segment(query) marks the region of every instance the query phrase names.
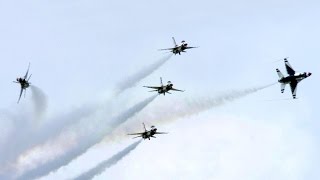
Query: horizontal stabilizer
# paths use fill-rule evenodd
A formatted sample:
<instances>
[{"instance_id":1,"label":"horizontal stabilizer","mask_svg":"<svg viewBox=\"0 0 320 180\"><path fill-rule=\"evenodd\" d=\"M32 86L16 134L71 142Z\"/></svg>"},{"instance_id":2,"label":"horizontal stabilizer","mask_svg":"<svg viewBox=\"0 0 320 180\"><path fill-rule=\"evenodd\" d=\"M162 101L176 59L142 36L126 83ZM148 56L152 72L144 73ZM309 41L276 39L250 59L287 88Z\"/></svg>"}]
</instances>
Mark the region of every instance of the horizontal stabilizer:
<instances>
[{"instance_id":1,"label":"horizontal stabilizer","mask_svg":"<svg viewBox=\"0 0 320 180\"><path fill-rule=\"evenodd\" d=\"M285 89L286 84L282 83L281 84L281 93L283 93Z\"/></svg>"},{"instance_id":2,"label":"horizontal stabilizer","mask_svg":"<svg viewBox=\"0 0 320 180\"><path fill-rule=\"evenodd\" d=\"M279 77L279 78L283 78L284 77L280 70L278 69L276 69L277 73Z\"/></svg>"}]
</instances>

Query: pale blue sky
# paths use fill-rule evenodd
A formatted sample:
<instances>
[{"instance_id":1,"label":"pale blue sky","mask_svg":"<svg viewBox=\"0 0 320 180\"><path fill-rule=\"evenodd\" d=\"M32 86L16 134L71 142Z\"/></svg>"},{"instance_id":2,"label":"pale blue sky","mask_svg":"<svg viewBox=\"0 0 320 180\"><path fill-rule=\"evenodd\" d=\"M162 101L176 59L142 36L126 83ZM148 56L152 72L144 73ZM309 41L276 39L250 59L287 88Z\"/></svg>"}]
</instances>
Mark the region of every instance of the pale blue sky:
<instances>
[{"instance_id":1,"label":"pale blue sky","mask_svg":"<svg viewBox=\"0 0 320 180\"><path fill-rule=\"evenodd\" d=\"M17 77L24 75L28 62L31 62L32 83L41 88L47 95L49 103L48 111L52 114L71 111L74 107L112 92L117 83L164 56L163 52L156 50L172 46L172 35L178 41L185 40L192 46L201 46L191 50L181 56L174 56L162 67L119 98L119 104L123 102L123 107L150 96L141 86L146 85L158 85L160 75L165 81L170 80L178 87L187 91L157 98L153 104L170 103L170 99L181 99L208 95L215 96L218 92L248 88L271 83L277 81L276 67L285 72L284 62L271 63L284 57L289 57L290 64L298 71L313 72L313 75L299 84L297 93L298 101L265 101L292 97L288 86L282 95L278 84L230 104L169 125L160 125L159 128L171 131L170 135L139 145L135 151L117 165L105 172L99 179L111 178L116 179L120 172L122 178L143 178L154 176L160 179L193 179L197 177L204 179L234 179L227 175L228 170L237 169L234 173L240 179L320 179L318 170L320 158L316 152L319 150L319 116L316 110L319 106L319 58L320 26L318 22L320 17L320 1L298 1L280 0L258 1L238 1L234 0L220 1L111 1L94 0L48 1L0 1L0 57L1 109L13 111L26 108L30 103L31 92L17 105L19 87L11 82ZM245 161L246 154L252 149L259 151L255 157L268 156L271 162L262 159L258 167L271 169L267 171L255 169L257 162ZM271 168L274 164L286 165L275 161L282 158L294 161L291 157L301 157L295 159L298 165L291 171L275 167ZM217 134L206 132L215 129L216 124L233 133L215 141ZM120 142L113 147L113 151L109 150L106 158L133 142L129 140ZM59 171L59 178L72 177L77 170L71 165L72 171ZM250 136L257 134L258 140L251 142L243 128L241 122L248 125ZM87 160L94 162L101 154L105 155L101 149L94 154L86 156ZM173 160L161 162L156 161L168 153ZM233 140L237 137L245 137L238 142L243 142L247 148L236 150L243 145ZM272 131L281 128L281 137L272 137ZM259 143L266 135L269 144L265 147ZM230 148L218 145L224 141L232 142ZM204 166L206 158L215 164L209 167ZM152 164L139 172L139 164ZM209 156L191 158L191 155L204 153ZM284 146L283 153L277 154L277 146ZM230 124L221 125L219 120L230 120ZM6 132L7 122L1 125L2 132ZM227 164L222 163L225 157L232 157ZM186 167L184 161L188 162L196 168ZM250 170L257 171L256 175L251 177ZM172 163L172 169L168 168L166 163ZM213 149L219 149L219 152L209 152ZM188 146L199 146L199 148L188 148ZM77 166L81 166L84 162L79 161ZM229 130L228 125L236 127ZM255 133L255 129L262 130ZM242 166L249 168L242 170Z\"/></svg>"}]
</instances>

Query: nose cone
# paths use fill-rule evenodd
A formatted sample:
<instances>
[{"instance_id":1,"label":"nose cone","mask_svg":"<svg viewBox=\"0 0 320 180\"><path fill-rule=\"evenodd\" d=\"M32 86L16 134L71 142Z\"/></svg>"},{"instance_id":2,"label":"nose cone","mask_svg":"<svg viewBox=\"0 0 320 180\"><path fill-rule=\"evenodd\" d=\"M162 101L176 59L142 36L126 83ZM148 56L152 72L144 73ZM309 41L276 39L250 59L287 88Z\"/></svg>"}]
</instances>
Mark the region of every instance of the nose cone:
<instances>
[{"instance_id":1,"label":"nose cone","mask_svg":"<svg viewBox=\"0 0 320 180\"><path fill-rule=\"evenodd\" d=\"M310 72L309 71L308 76L311 76L313 74Z\"/></svg>"}]
</instances>

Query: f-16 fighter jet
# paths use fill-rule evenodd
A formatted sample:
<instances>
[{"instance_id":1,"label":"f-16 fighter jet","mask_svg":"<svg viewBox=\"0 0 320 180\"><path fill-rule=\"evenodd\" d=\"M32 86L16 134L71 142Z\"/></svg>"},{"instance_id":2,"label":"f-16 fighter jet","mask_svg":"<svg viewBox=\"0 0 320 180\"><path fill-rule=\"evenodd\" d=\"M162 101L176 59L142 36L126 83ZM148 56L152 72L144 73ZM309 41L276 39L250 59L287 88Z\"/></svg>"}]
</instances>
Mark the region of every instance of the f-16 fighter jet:
<instances>
[{"instance_id":1,"label":"f-16 fighter jet","mask_svg":"<svg viewBox=\"0 0 320 180\"><path fill-rule=\"evenodd\" d=\"M180 45L177 44L174 37L172 37L174 45L174 47L173 48L161 49L159 50L168 50L172 52L172 53L176 55L177 54L181 55L181 52L187 52L184 50L194 48L199 48L197 47L189 47L187 43L183 40Z\"/></svg>"},{"instance_id":2,"label":"f-16 fighter jet","mask_svg":"<svg viewBox=\"0 0 320 180\"><path fill-rule=\"evenodd\" d=\"M158 134L169 134L165 132L157 132L157 128L154 127L156 126L151 126L151 130L148 131L145 127L145 125L143 122L144 132L139 133L135 133L129 134L127 135L139 135L135 137L132 138L136 138L140 137L144 139L145 141L145 139L149 139L150 141L150 137L155 138L157 138L153 135Z\"/></svg>"},{"instance_id":3,"label":"f-16 fighter jet","mask_svg":"<svg viewBox=\"0 0 320 180\"><path fill-rule=\"evenodd\" d=\"M278 75L280 79L278 81L281 85L281 93L283 93L285 89L286 84L289 84L290 86L293 98L294 99L296 98L296 94L297 88L298 83L304 79L312 75L312 73L308 72L300 73L296 73L295 71L289 63L287 59L288 58L284 58L285 65L288 75L289 76L284 76L280 71L279 69L276 69Z\"/></svg>"},{"instance_id":4,"label":"f-16 fighter jet","mask_svg":"<svg viewBox=\"0 0 320 180\"><path fill-rule=\"evenodd\" d=\"M12 82L17 83L18 83L22 86L21 87L19 98L17 102L18 104L20 100L22 95L23 91L25 92L24 95L25 97L26 93L26 89L30 86L31 83L29 81L31 77L32 73L28 78L29 67L30 69L30 62L26 73L24 77L22 79L21 77L16 79L17 80Z\"/></svg>"},{"instance_id":5,"label":"f-16 fighter jet","mask_svg":"<svg viewBox=\"0 0 320 180\"><path fill-rule=\"evenodd\" d=\"M149 92L157 91L160 94L164 94L164 96L166 92L167 93L172 94L168 91L172 90L173 91L179 91L183 92L185 91L173 88L173 85L170 80L169 82L168 80L167 85L163 85L161 76L160 79L161 86L142 86L145 87L155 89Z\"/></svg>"}]
</instances>

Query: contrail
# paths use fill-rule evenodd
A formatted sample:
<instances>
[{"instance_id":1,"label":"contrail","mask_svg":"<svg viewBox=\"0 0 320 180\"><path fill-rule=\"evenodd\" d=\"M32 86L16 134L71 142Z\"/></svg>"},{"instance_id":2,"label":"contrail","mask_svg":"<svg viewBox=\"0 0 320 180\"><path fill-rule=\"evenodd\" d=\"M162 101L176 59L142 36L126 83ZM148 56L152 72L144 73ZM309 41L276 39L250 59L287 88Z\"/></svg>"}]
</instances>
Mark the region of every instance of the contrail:
<instances>
[{"instance_id":1,"label":"contrail","mask_svg":"<svg viewBox=\"0 0 320 180\"><path fill-rule=\"evenodd\" d=\"M126 156L139 145L142 141L143 140L140 140L136 142L127 147L121 151L114 155L110 158L100 163L95 167L84 173L75 178L75 180L89 180L105 171L105 169L109 168L116 164L122 159Z\"/></svg>"},{"instance_id":2,"label":"contrail","mask_svg":"<svg viewBox=\"0 0 320 180\"><path fill-rule=\"evenodd\" d=\"M123 138L122 134L125 134L139 130L141 125L139 122L154 123L158 125L164 123L169 123L177 120L183 118L195 115L204 111L208 110L212 108L221 106L254 93L258 91L262 90L275 84L269 84L269 85L251 88L240 90L236 90L230 91L218 96L214 97L207 97L191 99L186 99L179 101L170 100L170 105L165 102L159 105L155 105L151 108L146 108L143 112L136 116L127 123L126 122L125 127L119 128L113 132L111 136L106 137L105 141L119 140Z\"/></svg>"},{"instance_id":3,"label":"contrail","mask_svg":"<svg viewBox=\"0 0 320 180\"><path fill-rule=\"evenodd\" d=\"M47 110L47 97L43 91L39 88L33 85L30 86L32 93L32 99L34 107L34 111L35 119L38 121L42 119L47 114L45 114Z\"/></svg>"},{"instance_id":4,"label":"contrail","mask_svg":"<svg viewBox=\"0 0 320 180\"><path fill-rule=\"evenodd\" d=\"M116 94L119 94L127 89L131 88L132 87L141 80L149 75L160 67L172 57L172 54L170 54L160 59L154 63L142 69L138 72L137 73L132 75L127 79L121 82L116 86L116 91L115 89Z\"/></svg>"},{"instance_id":5,"label":"contrail","mask_svg":"<svg viewBox=\"0 0 320 180\"><path fill-rule=\"evenodd\" d=\"M17 179L23 180L28 179L34 179L38 177L43 176L58 169L60 167L62 168L70 163L74 159L82 155L91 147L102 141L104 137L110 133L116 128L142 110L159 95L154 95L136 104L119 115L111 119L111 122L107 122L107 120L103 123L102 123L97 127L96 132L92 133L88 138L81 136L80 143L76 148L71 150L60 157L53 160L37 168L31 170L25 173ZM100 117L103 118L105 117Z\"/></svg>"}]
</instances>

